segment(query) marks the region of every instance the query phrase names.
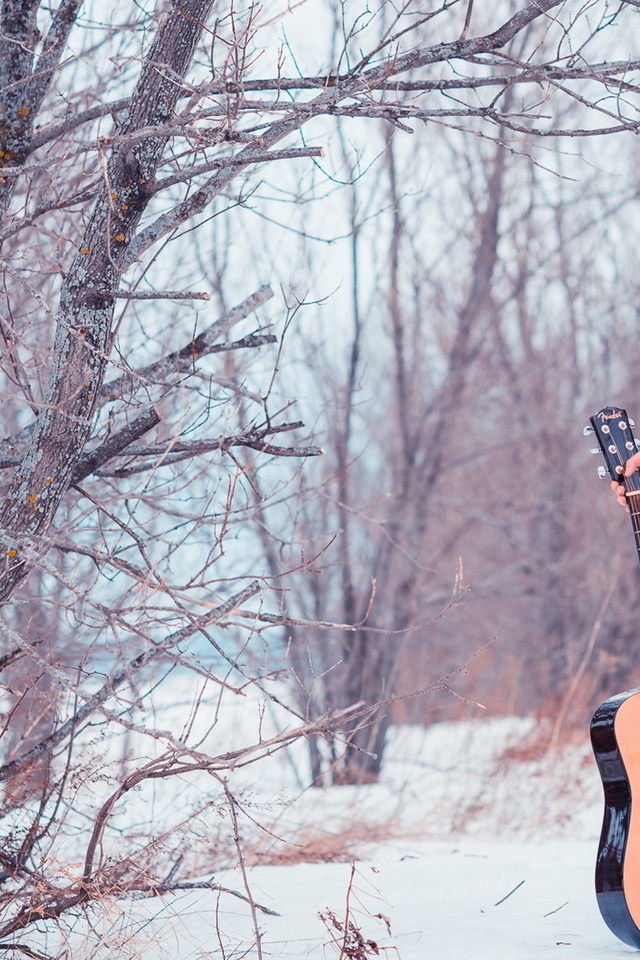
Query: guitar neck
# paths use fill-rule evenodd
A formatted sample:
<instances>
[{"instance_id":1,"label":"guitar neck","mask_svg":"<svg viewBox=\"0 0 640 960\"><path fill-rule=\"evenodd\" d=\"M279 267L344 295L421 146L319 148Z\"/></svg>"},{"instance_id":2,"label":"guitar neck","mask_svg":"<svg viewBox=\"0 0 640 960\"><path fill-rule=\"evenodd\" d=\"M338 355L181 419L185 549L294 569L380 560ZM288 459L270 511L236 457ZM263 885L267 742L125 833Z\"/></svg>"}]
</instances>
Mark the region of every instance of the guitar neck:
<instances>
[{"instance_id":1,"label":"guitar neck","mask_svg":"<svg viewBox=\"0 0 640 960\"><path fill-rule=\"evenodd\" d=\"M624 479L624 483L629 511L638 558L640 563L640 479L637 472L630 477Z\"/></svg>"}]
</instances>

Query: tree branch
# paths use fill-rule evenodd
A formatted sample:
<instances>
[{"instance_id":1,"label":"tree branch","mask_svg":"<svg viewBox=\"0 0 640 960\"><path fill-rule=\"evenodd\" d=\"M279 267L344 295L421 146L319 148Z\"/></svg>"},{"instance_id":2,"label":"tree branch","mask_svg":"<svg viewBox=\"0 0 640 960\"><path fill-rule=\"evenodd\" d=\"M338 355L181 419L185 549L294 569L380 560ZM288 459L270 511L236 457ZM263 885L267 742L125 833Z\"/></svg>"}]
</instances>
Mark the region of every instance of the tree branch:
<instances>
[{"instance_id":1,"label":"tree branch","mask_svg":"<svg viewBox=\"0 0 640 960\"><path fill-rule=\"evenodd\" d=\"M105 463L115 457L122 455L127 447L146 433L160 422L161 418L155 409L151 409L133 421L117 433L111 436L93 451L81 457L76 466L73 474L72 483L79 483L89 475L94 473Z\"/></svg>"},{"instance_id":2,"label":"tree branch","mask_svg":"<svg viewBox=\"0 0 640 960\"><path fill-rule=\"evenodd\" d=\"M195 457L216 450L226 450L232 447L248 447L273 456L296 457L309 457L322 455L324 451L321 447L310 445L299 447L287 447L275 446L266 441L266 437L273 434L301 428L304 424L300 421L292 424L273 425L264 429L255 429L236 436L188 441L182 441L171 439L164 443L128 449L114 456L149 457L157 457L156 463L148 463L101 472L100 476L108 476L120 478L147 471Z\"/></svg>"},{"instance_id":3,"label":"tree branch","mask_svg":"<svg viewBox=\"0 0 640 960\"><path fill-rule=\"evenodd\" d=\"M102 386L100 393L100 403L108 402L134 392L149 383L162 382L172 375L192 370L195 359L213 353L219 341L226 337L232 328L273 297L273 292L267 284L263 286L213 323L200 334L179 350L136 371L130 371L118 378Z\"/></svg>"},{"instance_id":4,"label":"tree branch","mask_svg":"<svg viewBox=\"0 0 640 960\"><path fill-rule=\"evenodd\" d=\"M99 690L85 701L75 714L62 724L52 733L24 754L0 767L0 783L17 773L22 768L72 735L81 723L100 708L131 676L184 640L190 638L193 634L225 619L247 600L256 595L260 588L257 581L253 581L245 588L207 614L197 618L173 633L164 642L151 642L148 649L129 662L107 680Z\"/></svg>"},{"instance_id":5,"label":"tree branch","mask_svg":"<svg viewBox=\"0 0 640 960\"><path fill-rule=\"evenodd\" d=\"M529 24L561 4L565 0L536 0L512 17L497 30L489 35L416 49L387 60L382 64L350 77L338 86L333 85L324 89L320 95L309 103L307 111L294 109L283 119L260 133L260 145L250 144L233 158L234 164L221 167L218 173L190 196L142 230L132 242L126 257L126 269L141 258L148 249L187 220L202 213L209 203L224 190L235 176L253 161L254 157L266 148L270 148L290 134L297 131L314 113L331 112L331 106L349 97L369 92L386 84L392 76L432 64L453 60L468 60L499 49L511 40Z\"/></svg>"}]
</instances>

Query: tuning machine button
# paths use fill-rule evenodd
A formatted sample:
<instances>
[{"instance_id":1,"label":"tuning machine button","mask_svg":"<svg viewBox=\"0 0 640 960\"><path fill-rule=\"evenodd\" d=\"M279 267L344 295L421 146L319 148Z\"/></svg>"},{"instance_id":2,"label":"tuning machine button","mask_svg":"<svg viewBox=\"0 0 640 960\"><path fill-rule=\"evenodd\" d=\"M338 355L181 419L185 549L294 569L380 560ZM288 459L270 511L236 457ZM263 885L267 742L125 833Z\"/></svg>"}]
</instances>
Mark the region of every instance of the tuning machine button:
<instances>
[{"instance_id":1,"label":"tuning machine button","mask_svg":"<svg viewBox=\"0 0 640 960\"><path fill-rule=\"evenodd\" d=\"M600 448L591 448L590 451L591 454L594 455L601 453L601 452Z\"/></svg>"},{"instance_id":2,"label":"tuning machine button","mask_svg":"<svg viewBox=\"0 0 640 960\"><path fill-rule=\"evenodd\" d=\"M607 475L607 471L605 467L601 465L601 466L598 467L597 472L599 478L602 479L606 479L608 474Z\"/></svg>"},{"instance_id":3,"label":"tuning machine button","mask_svg":"<svg viewBox=\"0 0 640 960\"><path fill-rule=\"evenodd\" d=\"M588 425L583 428L583 434L584 436L588 436L594 433L594 429L592 425Z\"/></svg>"}]
</instances>

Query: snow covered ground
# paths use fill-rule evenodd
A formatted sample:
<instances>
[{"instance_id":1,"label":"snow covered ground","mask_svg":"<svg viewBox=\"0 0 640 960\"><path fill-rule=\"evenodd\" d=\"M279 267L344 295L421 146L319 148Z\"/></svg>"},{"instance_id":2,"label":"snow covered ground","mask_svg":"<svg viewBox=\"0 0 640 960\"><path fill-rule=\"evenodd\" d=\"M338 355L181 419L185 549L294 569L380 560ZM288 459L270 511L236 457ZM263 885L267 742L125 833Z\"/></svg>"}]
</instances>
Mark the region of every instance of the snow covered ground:
<instances>
[{"instance_id":1,"label":"snow covered ground","mask_svg":"<svg viewBox=\"0 0 640 960\"><path fill-rule=\"evenodd\" d=\"M242 894L248 882L255 902L278 915L256 911L227 891L200 890L113 906L76 927L69 945L74 960L126 958L188 960L257 958L339 958L345 917L362 936L363 950L342 955L365 960L378 956L390 960L528 960L553 957L585 960L626 958L637 952L616 940L600 919L593 886L594 860L601 821L601 786L585 733L551 750L546 723L528 718L500 718L393 730L381 783L372 786L297 790L292 772L303 758L272 757L261 788L247 782L244 799L266 827L258 844L253 838L245 878L237 867L215 873L215 884ZM53 951L57 934L51 933L40 944Z\"/></svg>"},{"instance_id":2,"label":"snow covered ground","mask_svg":"<svg viewBox=\"0 0 640 960\"><path fill-rule=\"evenodd\" d=\"M260 918L264 958L330 958L339 956L340 933L328 930L317 914L331 910L343 921L349 889L350 915L366 940L376 942L379 956L391 960L531 960L556 957L583 960L627 958L636 952L615 939L600 920L592 887L593 843L583 841L511 843L463 839L456 841L391 842L381 845L375 854L357 863L352 879L350 864L302 864L284 867L256 867L250 872L255 899L279 912L280 916ZM168 957L258 957L256 949L246 949L253 935L249 911L225 903L224 952L220 948L216 926L217 899L210 894L182 898L166 906L155 921L147 922L159 909L149 905L140 926L146 938L154 930L157 944L144 952L144 957L153 960Z\"/></svg>"}]
</instances>

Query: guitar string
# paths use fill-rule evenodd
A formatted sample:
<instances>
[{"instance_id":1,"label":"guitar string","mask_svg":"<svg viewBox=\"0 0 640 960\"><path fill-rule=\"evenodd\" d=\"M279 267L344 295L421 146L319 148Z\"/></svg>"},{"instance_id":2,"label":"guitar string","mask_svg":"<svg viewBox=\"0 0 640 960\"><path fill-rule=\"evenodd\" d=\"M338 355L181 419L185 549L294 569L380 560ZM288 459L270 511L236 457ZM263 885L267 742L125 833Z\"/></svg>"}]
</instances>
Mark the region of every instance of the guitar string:
<instances>
[{"instance_id":1,"label":"guitar string","mask_svg":"<svg viewBox=\"0 0 640 960\"><path fill-rule=\"evenodd\" d=\"M640 494L640 482L638 478L638 474L635 473L628 477L623 477L622 480L625 490L627 502L629 509L636 546L640 555L640 499L637 494ZM615 452L618 462L617 466L624 467L627 458L622 459L617 443L614 442ZM610 432L609 439L613 439Z\"/></svg>"}]
</instances>

